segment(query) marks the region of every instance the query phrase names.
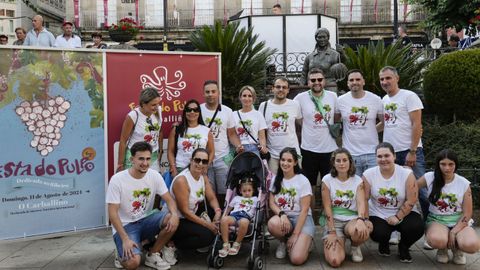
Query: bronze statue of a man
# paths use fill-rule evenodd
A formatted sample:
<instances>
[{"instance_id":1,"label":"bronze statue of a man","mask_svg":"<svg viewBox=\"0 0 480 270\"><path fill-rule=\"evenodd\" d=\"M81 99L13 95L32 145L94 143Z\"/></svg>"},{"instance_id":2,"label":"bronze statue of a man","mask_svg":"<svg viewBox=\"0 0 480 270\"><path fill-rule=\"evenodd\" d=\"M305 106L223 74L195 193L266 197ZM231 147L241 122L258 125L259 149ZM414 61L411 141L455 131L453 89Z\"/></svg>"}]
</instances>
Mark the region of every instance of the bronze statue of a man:
<instances>
[{"instance_id":1,"label":"bronze statue of a man","mask_svg":"<svg viewBox=\"0 0 480 270\"><path fill-rule=\"evenodd\" d=\"M307 85L308 73L312 68L319 68L325 73L326 81L326 86L336 86L335 79L330 69L335 64L340 63L340 54L335 50L331 48L329 41L330 35L328 29L324 28L318 28L315 33L316 45L315 50L309 54L306 58L304 62L301 80L300 82L305 85Z\"/></svg>"}]
</instances>

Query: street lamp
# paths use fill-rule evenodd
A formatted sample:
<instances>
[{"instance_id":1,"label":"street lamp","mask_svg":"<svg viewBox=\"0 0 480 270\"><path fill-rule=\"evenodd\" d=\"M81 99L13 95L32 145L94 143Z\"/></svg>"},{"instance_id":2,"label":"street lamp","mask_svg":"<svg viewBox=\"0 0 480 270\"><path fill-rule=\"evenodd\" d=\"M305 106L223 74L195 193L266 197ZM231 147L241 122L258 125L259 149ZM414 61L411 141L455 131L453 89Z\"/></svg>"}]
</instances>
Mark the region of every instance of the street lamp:
<instances>
[{"instance_id":1,"label":"street lamp","mask_svg":"<svg viewBox=\"0 0 480 270\"><path fill-rule=\"evenodd\" d=\"M167 16L167 9L168 7L167 0L165 0L163 1L164 5L163 9L164 15L164 23L163 40L163 51L168 51L167 34L167 27L168 23Z\"/></svg>"}]
</instances>

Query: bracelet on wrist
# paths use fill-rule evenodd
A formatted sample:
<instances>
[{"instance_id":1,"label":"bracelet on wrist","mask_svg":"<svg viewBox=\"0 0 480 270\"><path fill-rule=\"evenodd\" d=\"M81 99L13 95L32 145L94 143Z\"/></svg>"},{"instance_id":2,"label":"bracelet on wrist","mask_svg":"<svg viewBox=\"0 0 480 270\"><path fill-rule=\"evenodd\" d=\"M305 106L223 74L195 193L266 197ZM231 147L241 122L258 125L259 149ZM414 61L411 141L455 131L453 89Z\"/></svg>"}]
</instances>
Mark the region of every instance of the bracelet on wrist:
<instances>
[{"instance_id":1,"label":"bracelet on wrist","mask_svg":"<svg viewBox=\"0 0 480 270\"><path fill-rule=\"evenodd\" d=\"M330 229L326 232L328 232L328 234L336 234L336 230L334 229Z\"/></svg>"},{"instance_id":2,"label":"bracelet on wrist","mask_svg":"<svg viewBox=\"0 0 480 270\"><path fill-rule=\"evenodd\" d=\"M358 217L357 220L361 220L365 222L366 221L369 219L365 217Z\"/></svg>"},{"instance_id":3,"label":"bracelet on wrist","mask_svg":"<svg viewBox=\"0 0 480 270\"><path fill-rule=\"evenodd\" d=\"M279 218L280 217L284 215L286 215L284 211L280 211L278 214Z\"/></svg>"},{"instance_id":4,"label":"bracelet on wrist","mask_svg":"<svg viewBox=\"0 0 480 270\"><path fill-rule=\"evenodd\" d=\"M395 216L395 219L396 217L399 222L399 223L403 220L399 218L397 214L393 215Z\"/></svg>"}]
</instances>

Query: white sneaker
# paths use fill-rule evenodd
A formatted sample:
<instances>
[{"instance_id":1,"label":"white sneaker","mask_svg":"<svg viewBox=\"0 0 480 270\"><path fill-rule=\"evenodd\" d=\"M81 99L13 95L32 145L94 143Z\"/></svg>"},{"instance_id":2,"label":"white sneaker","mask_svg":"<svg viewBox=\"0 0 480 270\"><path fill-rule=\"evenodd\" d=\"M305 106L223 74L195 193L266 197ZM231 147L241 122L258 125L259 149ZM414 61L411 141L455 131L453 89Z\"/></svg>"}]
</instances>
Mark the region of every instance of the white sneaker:
<instances>
[{"instance_id":1,"label":"white sneaker","mask_svg":"<svg viewBox=\"0 0 480 270\"><path fill-rule=\"evenodd\" d=\"M453 263L459 265L465 265L466 263L466 258L464 254L461 250L457 249L453 249Z\"/></svg>"},{"instance_id":2,"label":"white sneaker","mask_svg":"<svg viewBox=\"0 0 480 270\"><path fill-rule=\"evenodd\" d=\"M391 234L390 241L389 239L389 244L394 245L398 245L399 241L400 235L397 231L393 231Z\"/></svg>"},{"instance_id":3,"label":"white sneaker","mask_svg":"<svg viewBox=\"0 0 480 270\"><path fill-rule=\"evenodd\" d=\"M433 248L429 245L427 241L425 240L423 243L423 249L428 250L433 250Z\"/></svg>"},{"instance_id":4,"label":"white sneaker","mask_svg":"<svg viewBox=\"0 0 480 270\"><path fill-rule=\"evenodd\" d=\"M280 242L277 248L275 253L275 257L278 259L282 259L286 257L286 243L281 241Z\"/></svg>"},{"instance_id":5,"label":"white sneaker","mask_svg":"<svg viewBox=\"0 0 480 270\"><path fill-rule=\"evenodd\" d=\"M448 263L449 259L448 254L448 249L438 249L436 254L436 258L437 262L444 264Z\"/></svg>"},{"instance_id":6,"label":"white sneaker","mask_svg":"<svg viewBox=\"0 0 480 270\"><path fill-rule=\"evenodd\" d=\"M145 261L145 265L158 270L166 270L170 269L170 264L164 260L162 258L159 252L155 253L147 253Z\"/></svg>"},{"instance_id":7,"label":"white sneaker","mask_svg":"<svg viewBox=\"0 0 480 270\"><path fill-rule=\"evenodd\" d=\"M363 257L360 246L351 246L351 250L352 260L354 262L361 262L363 261Z\"/></svg>"},{"instance_id":8,"label":"white sneaker","mask_svg":"<svg viewBox=\"0 0 480 270\"><path fill-rule=\"evenodd\" d=\"M119 269L123 269L123 265L120 262L120 260L118 256L118 252L116 248L114 251L114 264L115 268Z\"/></svg>"},{"instance_id":9,"label":"white sneaker","mask_svg":"<svg viewBox=\"0 0 480 270\"><path fill-rule=\"evenodd\" d=\"M172 266L176 264L177 263L176 248L174 247L170 247L164 246L161 251L163 259Z\"/></svg>"}]
</instances>

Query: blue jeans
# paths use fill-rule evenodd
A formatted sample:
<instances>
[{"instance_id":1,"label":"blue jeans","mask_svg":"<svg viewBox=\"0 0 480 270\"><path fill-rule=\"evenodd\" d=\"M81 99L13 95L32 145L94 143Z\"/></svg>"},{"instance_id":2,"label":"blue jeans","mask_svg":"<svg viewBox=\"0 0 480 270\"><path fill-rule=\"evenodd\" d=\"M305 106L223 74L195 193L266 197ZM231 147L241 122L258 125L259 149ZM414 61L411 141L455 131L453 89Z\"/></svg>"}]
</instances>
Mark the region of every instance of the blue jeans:
<instances>
[{"instance_id":1,"label":"blue jeans","mask_svg":"<svg viewBox=\"0 0 480 270\"><path fill-rule=\"evenodd\" d=\"M260 155L260 151L259 153L258 145L256 144L244 144L242 145L243 147L245 152L252 152L258 155L259 157Z\"/></svg>"},{"instance_id":2,"label":"blue jeans","mask_svg":"<svg viewBox=\"0 0 480 270\"><path fill-rule=\"evenodd\" d=\"M228 167L223 159L224 158L219 158L214 161L212 165L208 167L208 172L207 174L212 187L216 193L217 194L225 194L226 192L226 183L228 171Z\"/></svg>"},{"instance_id":3,"label":"blue jeans","mask_svg":"<svg viewBox=\"0 0 480 270\"><path fill-rule=\"evenodd\" d=\"M134 247L134 254L142 254L141 249L142 246L141 243L143 240L148 239L152 243L156 242L155 237L160 231L161 226L165 217L168 213L165 211L159 211L141 219L137 221L126 224L124 228L129 238L137 244L138 248ZM128 258L122 258L123 254L123 246L122 240L117 231L113 236L119 257L123 260Z\"/></svg>"},{"instance_id":4,"label":"blue jeans","mask_svg":"<svg viewBox=\"0 0 480 270\"><path fill-rule=\"evenodd\" d=\"M423 148L418 147L416 153L416 161L415 166L411 168L413 173L417 180L425 174L425 161L424 157ZM429 204L428 197L426 188L422 188L419 192L419 199L424 220L425 222L428 215L429 211L428 212ZM407 154L408 154L409 150L402 151L396 152L396 158L395 163L402 166L405 166L405 162Z\"/></svg>"},{"instance_id":5,"label":"blue jeans","mask_svg":"<svg viewBox=\"0 0 480 270\"><path fill-rule=\"evenodd\" d=\"M373 153L369 154L365 154L356 156L352 156L356 170L356 175L361 176L363 175L363 172L370 168L377 166L376 159L376 155Z\"/></svg>"},{"instance_id":6,"label":"blue jeans","mask_svg":"<svg viewBox=\"0 0 480 270\"><path fill-rule=\"evenodd\" d=\"M242 210L243 211L238 211L230 214L230 216L234 218L237 223L240 219L242 219L243 218L249 220L250 222L251 218L247 213L248 212L246 212Z\"/></svg>"}]
</instances>

